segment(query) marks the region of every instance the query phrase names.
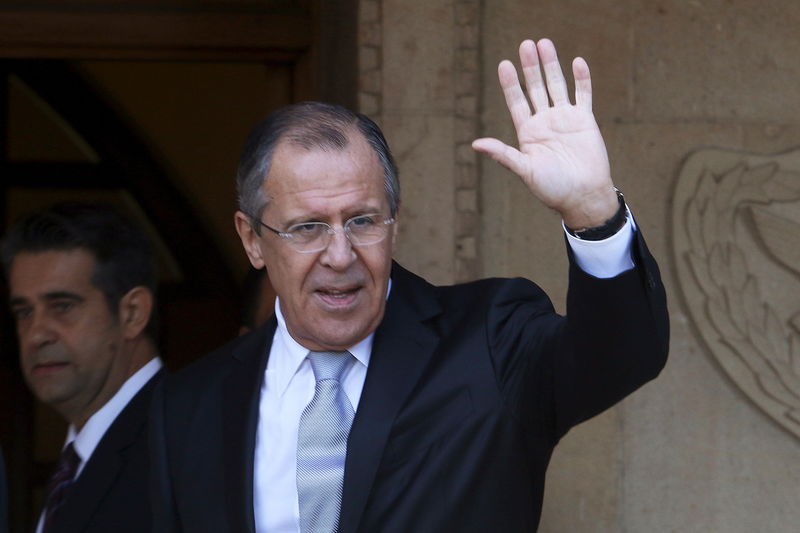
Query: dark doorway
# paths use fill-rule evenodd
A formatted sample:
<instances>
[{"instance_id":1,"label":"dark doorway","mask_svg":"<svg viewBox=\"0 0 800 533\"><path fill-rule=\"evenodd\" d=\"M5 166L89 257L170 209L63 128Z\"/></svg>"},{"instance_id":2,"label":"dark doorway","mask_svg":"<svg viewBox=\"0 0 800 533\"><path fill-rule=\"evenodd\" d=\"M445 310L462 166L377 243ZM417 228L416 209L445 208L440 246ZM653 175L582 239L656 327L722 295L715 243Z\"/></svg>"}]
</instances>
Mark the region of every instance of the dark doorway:
<instances>
[{"instance_id":1,"label":"dark doorway","mask_svg":"<svg viewBox=\"0 0 800 533\"><path fill-rule=\"evenodd\" d=\"M0 10L0 233L18 215L63 199L91 198L113 203L144 226L157 244L161 277L159 298L162 329L161 352L170 369L179 368L237 334L240 315L239 283L244 264L220 226L234 209L233 172L218 176L219 188L210 176L201 188L192 169L192 154L221 147L212 136L200 143L196 129L184 135L179 128L161 134L145 110L153 110L148 101L124 97L141 91L125 92L125 76L135 72L164 83L163 94L169 93L168 80L154 79L161 70L179 81L182 70L212 81L222 73L257 72L264 89L253 86L250 75L241 76L242 90L248 101L260 98L251 125L275 106L304 99L337 101L353 108L356 92L356 2L276 1L174 1L160 2L121 2L111 11L102 2L30 3L24 8ZM11 532L31 531L36 519L41 492L64 437L64 425L58 416L32 398L19 374L13 323L4 304L0 316L0 438L9 476ZM217 120L229 127L238 111L236 98L220 96ZM243 142L246 131L224 132L209 121L208 127L234 145ZM174 110L174 104L155 101L151 104ZM234 78L229 80L230 91L237 91ZM184 122L178 113L172 124ZM182 89L173 87L180 101Z\"/></svg>"}]
</instances>

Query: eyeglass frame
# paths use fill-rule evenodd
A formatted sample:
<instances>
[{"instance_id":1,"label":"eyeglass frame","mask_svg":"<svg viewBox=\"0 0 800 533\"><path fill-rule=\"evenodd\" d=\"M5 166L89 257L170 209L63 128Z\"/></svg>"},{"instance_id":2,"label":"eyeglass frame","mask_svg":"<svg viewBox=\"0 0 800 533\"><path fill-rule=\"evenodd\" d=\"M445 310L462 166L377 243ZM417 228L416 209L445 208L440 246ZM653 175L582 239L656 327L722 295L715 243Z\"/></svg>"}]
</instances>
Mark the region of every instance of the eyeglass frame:
<instances>
[{"instance_id":1,"label":"eyeglass frame","mask_svg":"<svg viewBox=\"0 0 800 533\"><path fill-rule=\"evenodd\" d=\"M321 248L310 250L300 250L290 244L293 242L294 236L287 231L280 231L266 224L257 217L250 215L251 219L272 232L289 244L292 249L299 253L313 253L321 251L327 248L330 244L330 238L341 231L352 246L369 246L384 241L388 233L379 240L365 244L354 242L351 238L351 233L348 233L347 227L350 222L356 219L366 217L385 216L378 213L366 213L368 214L357 215L350 218L345 221L340 230L325 222L316 221L303 222L291 225L289 229L306 224L314 224L326 226L325 235L329 235L328 240ZM388 216L382 222L383 225L388 227L396 222L395 216Z\"/></svg>"}]
</instances>

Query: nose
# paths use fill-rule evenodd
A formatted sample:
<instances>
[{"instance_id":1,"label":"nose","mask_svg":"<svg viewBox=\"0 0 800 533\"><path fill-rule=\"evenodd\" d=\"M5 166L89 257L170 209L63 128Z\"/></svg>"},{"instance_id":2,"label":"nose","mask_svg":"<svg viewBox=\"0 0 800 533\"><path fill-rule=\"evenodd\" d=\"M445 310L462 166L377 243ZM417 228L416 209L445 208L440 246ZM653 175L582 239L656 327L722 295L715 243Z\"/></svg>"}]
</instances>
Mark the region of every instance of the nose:
<instances>
[{"instance_id":1,"label":"nose","mask_svg":"<svg viewBox=\"0 0 800 533\"><path fill-rule=\"evenodd\" d=\"M327 266L335 270L344 270L350 266L356 258L356 254L350 241L343 228L330 235L330 240L326 248L321 252L320 259L323 265Z\"/></svg>"},{"instance_id":2,"label":"nose","mask_svg":"<svg viewBox=\"0 0 800 533\"><path fill-rule=\"evenodd\" d=\"M21 348L27 351L39 349L55 342L56 337L56 333L47 317L45 317L43 313L33 312L26 321L18 324L18 335Z\"/></svg>"}]
</instances>

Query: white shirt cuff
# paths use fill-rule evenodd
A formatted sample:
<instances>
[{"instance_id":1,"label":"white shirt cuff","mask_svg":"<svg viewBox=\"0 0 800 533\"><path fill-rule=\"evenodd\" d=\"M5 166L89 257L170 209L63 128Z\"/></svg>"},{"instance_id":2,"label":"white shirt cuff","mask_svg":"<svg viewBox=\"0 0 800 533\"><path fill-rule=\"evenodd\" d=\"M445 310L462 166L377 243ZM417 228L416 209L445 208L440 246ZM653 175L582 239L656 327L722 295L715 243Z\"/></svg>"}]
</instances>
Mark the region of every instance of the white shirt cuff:
<instances>
[{"instance_id":1,"label":"white shirt cuff","mask_svg":"<svg viewBox=\"0 0 800 533\"><path fill-rule=\"evenodd\" d=\"M568 233L562 220L562 225L577 264L583 271L597 278L610 278L634 267L631 252L633 237L636 226L629 208L625 225L616 233L610 237L597 241L581 240Z\"/></svg>"}]
</instances>

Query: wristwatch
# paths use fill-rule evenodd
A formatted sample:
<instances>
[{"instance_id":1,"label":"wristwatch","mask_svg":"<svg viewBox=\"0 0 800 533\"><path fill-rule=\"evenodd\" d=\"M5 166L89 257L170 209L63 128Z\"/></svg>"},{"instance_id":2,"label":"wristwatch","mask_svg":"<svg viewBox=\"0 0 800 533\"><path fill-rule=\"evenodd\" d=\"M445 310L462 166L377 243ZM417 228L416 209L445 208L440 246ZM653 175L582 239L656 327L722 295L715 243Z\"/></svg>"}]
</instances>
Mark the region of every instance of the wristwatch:
<instances>
[{"instance_id":1,"label":"wristwatch","mask_svg":"<svg viewBox=\"0 0 800 533\"><path fill-rule=\"evenodd\" d=\"M617 233L625 224L627 220L627 210L623 193L615 188L619 204L617 212L609 219L601 225L584 229L574 230L565 225L566 230L573 236L579 239L584 240L596 241L605 239L610 237Z\"/></svg>"}]
</instances>

